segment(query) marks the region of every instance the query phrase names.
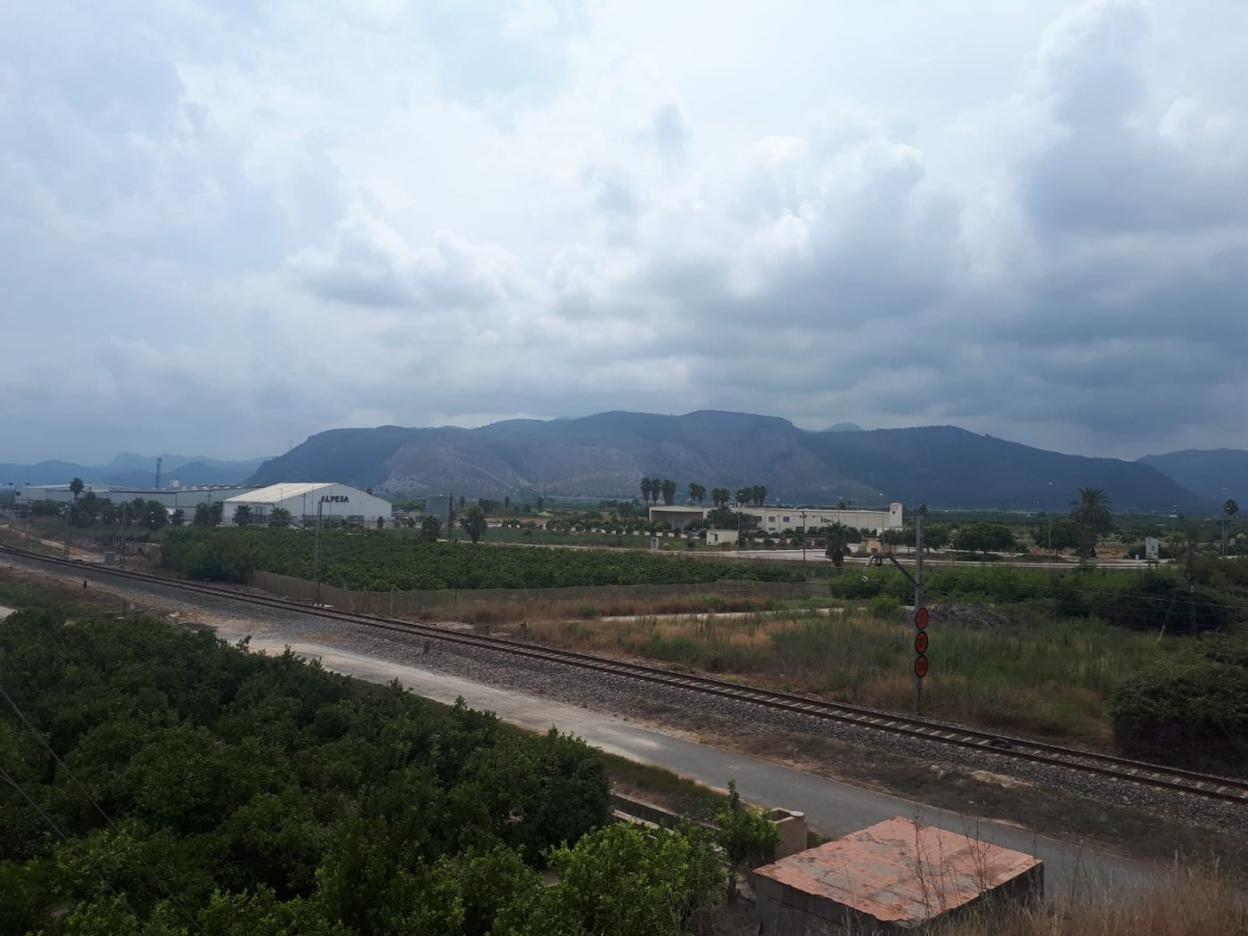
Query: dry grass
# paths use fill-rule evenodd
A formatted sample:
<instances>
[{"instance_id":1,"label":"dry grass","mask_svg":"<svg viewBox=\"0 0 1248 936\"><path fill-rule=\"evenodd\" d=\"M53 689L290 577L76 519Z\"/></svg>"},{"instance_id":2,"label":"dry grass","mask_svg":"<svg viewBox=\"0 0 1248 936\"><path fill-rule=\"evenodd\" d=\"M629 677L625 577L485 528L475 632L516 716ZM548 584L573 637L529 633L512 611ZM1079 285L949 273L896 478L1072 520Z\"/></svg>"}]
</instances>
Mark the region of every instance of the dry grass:
<instances>
[{"instance_id":1,"label":"dry grass","mask_svg":"<svg viewBox=\"0 0 1248 936\"><path fill-rule=\"evenodd\" d=\"M1248 919L1244 894L1235 881L1214 871L1176 867L1155 886L1137 896L1126 897L1103 890L1071 900L1024 905L987 903L970 909L964 916L933 929L942 936L997 936L1006 932L1012 936L1179 936L1184 933L1205 936L1230 936L1248 933Z\"/></svg>"},{"instance_id":2,"label":"dry grass","mask_svg":"<svg viewBox=\"0 0 1248 936\"><path fill-rule=\"evenodd\" d=\"M468 623L485 624L547 622L620 617L694 614L712 612L760 612L779 608L782 604L776 599L744 596L739 597L691 593L685 596L643 597L592 600L556 599L541 601L474 601L468 598L455 607L440 607L424 613L421 618L427 620L444 619L449 616Z\"/></svg>"},{"instance_id":3,"label":"dry grass","mask_svg":"<svg viewBox=\"0 0 1248 936\"><path fill-rule=\"evenodd\" d=\"M716 619L529 620L528 633L532 640L591 652L649 658L686 670L738 675L753 682L888 709L907 709L911 700L912 626L896 618L882 619L851 607L843 614L828 616L799 612ZM932 716L1028 734L1074 740L1105 747L1111 746L1109 702L1118 683L1168 650L1153 638L1089 621L1040 620L1014 627L990 629L946 624L932 631L932 673L925 682L924 711Z\"/></svg>"}]
</instances>

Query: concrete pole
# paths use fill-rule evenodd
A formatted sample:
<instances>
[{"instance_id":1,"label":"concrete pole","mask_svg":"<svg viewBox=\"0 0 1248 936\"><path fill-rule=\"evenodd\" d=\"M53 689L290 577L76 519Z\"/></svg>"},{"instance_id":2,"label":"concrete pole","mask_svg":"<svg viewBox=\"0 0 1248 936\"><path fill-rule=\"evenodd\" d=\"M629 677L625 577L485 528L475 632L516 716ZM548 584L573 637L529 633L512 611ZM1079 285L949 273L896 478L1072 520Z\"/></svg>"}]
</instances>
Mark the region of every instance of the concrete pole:
<instances>
[{"instance_id":1,"label":"concrete pole","mask_svg":"<svg viewBox=\"0 0 1248 936\"><path fill-rule=\"evenodd\" d=\"M314 605L320 606L320 599L319 560L320 547L319 547L322 519L323 501L318 501L317 520L314 541Z\"/></svg>"},{"instance_id":2,"label":"concrete pole","mask_svg":"<svg viewBox=\"0 0 1248 936\"><path fill-rule=\"evenodd\" d=\"M926 505L918 505L915 516L916 556L915 565L914 606L916 614L918 609L923 607L925 602L924 587L923 558L923 523L926 510ZM913 699L912 704L913 714L917 716L920 710L922 687L922 679L915 673L913 677Z\"/></svg>"}]
</instances>

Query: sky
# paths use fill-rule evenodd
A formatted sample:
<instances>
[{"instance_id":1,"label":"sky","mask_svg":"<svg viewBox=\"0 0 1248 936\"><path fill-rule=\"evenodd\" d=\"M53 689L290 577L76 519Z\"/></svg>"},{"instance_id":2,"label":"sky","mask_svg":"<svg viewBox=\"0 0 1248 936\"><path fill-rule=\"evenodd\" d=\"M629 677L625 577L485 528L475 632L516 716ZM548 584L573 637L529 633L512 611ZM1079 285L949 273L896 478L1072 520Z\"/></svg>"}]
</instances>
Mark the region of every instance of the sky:
<instances>
[{"instance_id":1,"label":"sky","mask_svg":"<svg viewBox=\"0 0 1248 936\"><path fill-rule=\"evenodd\" d=\"M1 2L0 98L0 463L56 457L100 462L120 451L179 451L225 458L277 454L317 431L341 426L479 424L512 417L573 417L615 408L675 414L708 407L783 416L806 428L948 424L1062 451L1125 457L1189 447L1248 447L1248 309L1248 4L1233 0L1047 2L1042 0L713 3L610 0L252 2Z\"/></svg>"}]
</instances>

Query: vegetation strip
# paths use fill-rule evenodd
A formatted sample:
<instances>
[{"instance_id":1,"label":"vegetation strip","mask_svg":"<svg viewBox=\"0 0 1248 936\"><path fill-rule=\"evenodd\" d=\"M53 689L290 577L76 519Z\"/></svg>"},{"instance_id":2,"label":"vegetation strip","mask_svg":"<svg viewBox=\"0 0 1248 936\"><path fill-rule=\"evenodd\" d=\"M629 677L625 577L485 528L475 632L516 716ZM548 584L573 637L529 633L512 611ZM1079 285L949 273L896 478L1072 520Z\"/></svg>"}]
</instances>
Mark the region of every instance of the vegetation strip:
<instances>
[{"instance_id":1,"label":"vegetation strip","mask_svg":"<svg viewBox=\"0 0 1248 936\"><path fill-rule=\"evenodd\" d=\"M1248 782L965 728L771 690L758 689L708 677L674 673L667 670L548 647L523 646L506 639L453 632L433 626L303 605L274 598L265 598L216 587L176 581L140 573L91 566L91 571L263 606L292 610L337 620L554 662L736 699L816 717L844 721L864 727L965 748L971 748L1186 793L1248 805ZM0 548L32 560L83 569L81 562L50 558L11 547Z\"/></svg>"}]
</instances>

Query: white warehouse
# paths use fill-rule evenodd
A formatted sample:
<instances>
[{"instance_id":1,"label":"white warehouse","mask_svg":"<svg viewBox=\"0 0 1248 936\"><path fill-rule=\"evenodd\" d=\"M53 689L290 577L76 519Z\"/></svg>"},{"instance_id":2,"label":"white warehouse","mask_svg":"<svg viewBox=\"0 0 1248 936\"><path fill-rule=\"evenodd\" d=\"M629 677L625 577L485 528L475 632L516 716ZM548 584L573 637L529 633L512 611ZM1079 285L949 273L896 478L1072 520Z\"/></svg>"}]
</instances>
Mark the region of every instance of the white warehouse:
<instances>
[{"instance_id":1,"label":"white warehouse","mask_svg":"<svg viewBox=\"0 0 1248 936\"><path fill-rule=\"evenodd\" d=\"M273 510L280 508L289 512L292 523L311 527L315 524L319 516L323 521L332 520L373 528L390 521L392 510L390 502L371 494L343 484L324 482L294 482L274 484L255 489L225 500L223 507L223 523L234 526L236 512L239 507L247 507L250 514L249 524L266 525Z\"/></svg>"}]
</instances>

